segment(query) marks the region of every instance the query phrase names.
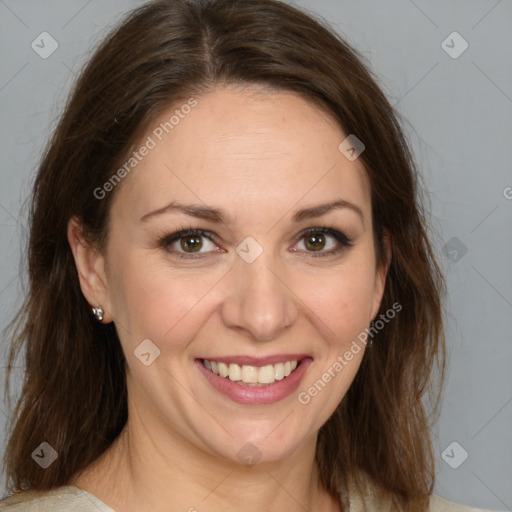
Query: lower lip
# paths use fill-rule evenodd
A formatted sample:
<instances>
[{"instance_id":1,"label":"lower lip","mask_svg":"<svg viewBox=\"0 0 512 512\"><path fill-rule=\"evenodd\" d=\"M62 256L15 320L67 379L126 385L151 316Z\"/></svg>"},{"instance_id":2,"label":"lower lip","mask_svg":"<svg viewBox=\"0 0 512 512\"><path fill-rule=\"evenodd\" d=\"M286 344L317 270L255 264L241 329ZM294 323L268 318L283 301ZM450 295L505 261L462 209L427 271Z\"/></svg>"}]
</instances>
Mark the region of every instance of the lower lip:
<instances>
[{"instance_id":1,"label":"lower lip","mask_svg":"<svg viewBox=\"0 0 512 512\"><path fill-rule=\"evenodd\" d=\"M228 378L217 375L205 368L202 360L196 360L195 363L211 385L218 391L239 404L254 405L262 405L275 403L291 395L298 387L304 375L312 361L312 358L305 358L291 374L284 379L262 387L252 387L238 384L232 381Z\"/></svg>"}]
</instances>

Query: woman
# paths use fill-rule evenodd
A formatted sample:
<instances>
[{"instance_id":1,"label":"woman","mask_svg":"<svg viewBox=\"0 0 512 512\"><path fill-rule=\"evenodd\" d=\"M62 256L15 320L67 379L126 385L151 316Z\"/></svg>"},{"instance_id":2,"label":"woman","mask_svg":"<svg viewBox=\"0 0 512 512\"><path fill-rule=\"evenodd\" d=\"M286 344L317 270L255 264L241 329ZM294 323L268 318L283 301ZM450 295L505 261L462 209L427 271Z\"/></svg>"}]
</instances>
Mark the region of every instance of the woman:
<instances>
[{"instance_id":1,"label":"woman","mask_svg":"<svg viewBox=\"0 0 512 512\"><path fill-rule=\"evenodd\" d=\"M236 510L408 511L460 509L432 494L434 471L428 421L438 395L431 374L443 370L444 343L440 299L444 284L428 239L413 162L393 110L354 50L326 27L288 5L272 0L165 0L150 3L132 12L98 49L80 77L41 164L33 191L29 253L30 292L18 318L10 362L26 344L26 377L5 456L9 489L15 494L0 504L7 510L225 511ZM422 399L429 392L434 405L428 412Z\"/></svg>"}]
</instances>

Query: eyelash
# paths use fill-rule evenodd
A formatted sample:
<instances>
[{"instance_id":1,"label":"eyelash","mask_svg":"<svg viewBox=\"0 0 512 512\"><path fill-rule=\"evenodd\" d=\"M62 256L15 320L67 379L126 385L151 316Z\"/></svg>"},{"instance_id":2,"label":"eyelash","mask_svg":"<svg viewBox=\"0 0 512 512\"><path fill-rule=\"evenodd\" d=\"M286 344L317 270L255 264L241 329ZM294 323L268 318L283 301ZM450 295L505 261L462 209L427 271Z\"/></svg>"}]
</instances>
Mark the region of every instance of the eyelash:
<instances>
[{"instance_id":1,"label":"eyelash","mask_svg":"<svg viewBox=\"0 0 512 512\"><path fill-rule=\"evenodd\" d=\"M180 259L198 259L206 257L209 253L191 253L172 251L168 249L171 244L183 238L190 236L202 236L215 243L216 236L211 232L200 229L188 228L184 228L169 235L165 235L160 238L158 244L161 247L173 253L173 255ZM326 251L315 253L315 251L306 251L312 257L323 257L335 255L342 250L353 246L352 240L340 231L330 227L319 227L317 228L309 228L301 232L296 242L297 243L306 237L315 234L329 235L335 239L339 244L336 248Z\"/></svg>"}]
</instances>

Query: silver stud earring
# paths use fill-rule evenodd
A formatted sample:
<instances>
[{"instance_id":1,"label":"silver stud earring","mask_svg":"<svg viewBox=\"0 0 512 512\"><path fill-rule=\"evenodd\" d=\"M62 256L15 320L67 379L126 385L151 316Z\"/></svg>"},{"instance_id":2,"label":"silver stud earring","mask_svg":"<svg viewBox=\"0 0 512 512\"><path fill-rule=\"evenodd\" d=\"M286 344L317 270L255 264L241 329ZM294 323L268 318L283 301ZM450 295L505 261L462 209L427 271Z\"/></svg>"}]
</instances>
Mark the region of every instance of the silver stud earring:
<instances>
[{"instance_id":1,"label":"silver stud earring","mask_svg":"<svg viewBox=\"0 0 512 512\"><path fill-rule=\"evenodd\" d=\"M101 307L95 308L97 307L93 307L92 310L93 315L94 315L99 322L101 322L103 319L104 311Z\"/></svg>"}]
</instances>

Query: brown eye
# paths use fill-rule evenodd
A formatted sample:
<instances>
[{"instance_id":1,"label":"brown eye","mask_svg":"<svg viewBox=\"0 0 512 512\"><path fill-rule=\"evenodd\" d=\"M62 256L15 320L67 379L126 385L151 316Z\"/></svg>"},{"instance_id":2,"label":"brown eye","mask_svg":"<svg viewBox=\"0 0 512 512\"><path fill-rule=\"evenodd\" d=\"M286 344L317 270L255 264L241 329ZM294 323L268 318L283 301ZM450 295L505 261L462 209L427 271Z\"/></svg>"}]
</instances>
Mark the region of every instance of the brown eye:
<instances>
[{"instance_id":1,"label":"brown eye","mask_svg":"<svg viewBox=\"0 0 512 512\"><path fill-rule=\"evenodd\" d=\"M178 257L194 257L205 256L209 253L218 252L218 248L213 240L214 235L208 231L193 229L186 229L167 235L160 239L159 244L162 248Z\"/></svg>"},{"instance_id":2,"label":"brown eye","mask_svg":"<svg viewBox=\"0 0 512 512\"><path fill-rule=\"evenodd\" d=\"M309 235L305 237L305 245L307 249L313 251L323 250L326 244L326 241L324 236L320 234L312 234L314 235Z\"/></svg>"},{"instance_id":3,"label":"brown eye","mask_svg":"<svg viewBox=\"0 0 512 512\"><path fill-rule=\"evenodd\" d=\"M346 248L350 248L352 245L352 241L344 234L334 229L330 228L318 227L320 228L311 228L303 232L302 233L299 241L294 250L298 250L311 256L328 256L333 255Z\"/></svg>"},{"instance_id":4,"label":"brown eye","mask_svg":"<svg viewBox=\"0 0 512 512\"><path fill-rule=\"evenodd\" d=\"M180 245L184 252L198 252L202 248L203 244L201 237L202 236L192 235L180 238Z\"/></svg>"}]
</instances>

